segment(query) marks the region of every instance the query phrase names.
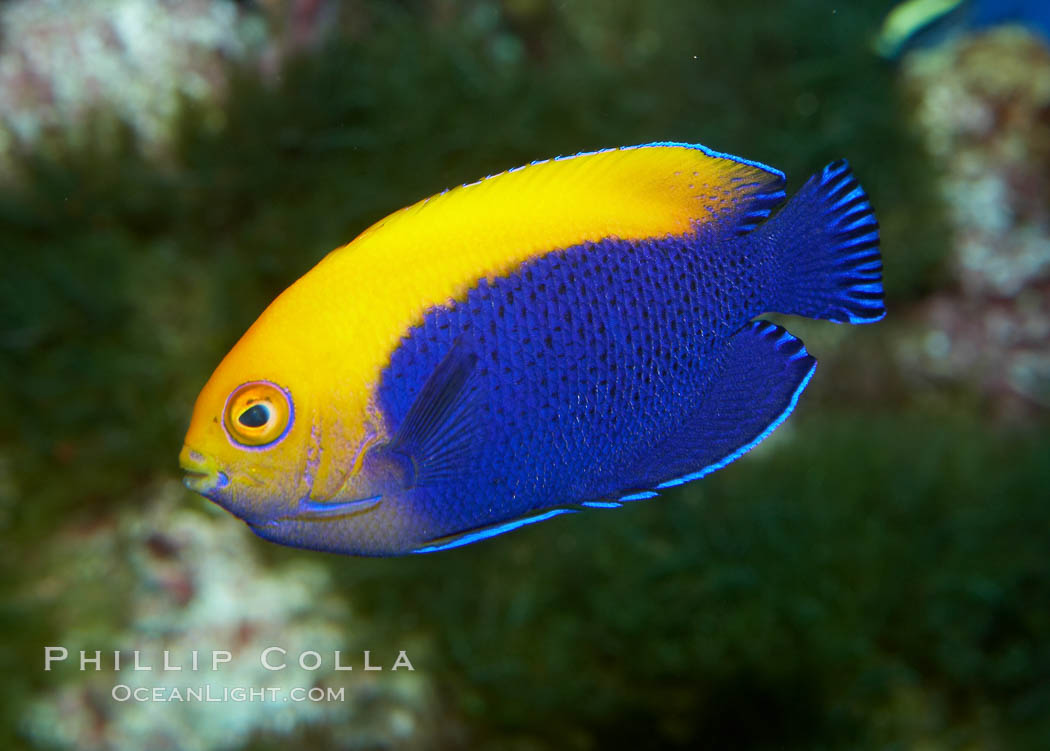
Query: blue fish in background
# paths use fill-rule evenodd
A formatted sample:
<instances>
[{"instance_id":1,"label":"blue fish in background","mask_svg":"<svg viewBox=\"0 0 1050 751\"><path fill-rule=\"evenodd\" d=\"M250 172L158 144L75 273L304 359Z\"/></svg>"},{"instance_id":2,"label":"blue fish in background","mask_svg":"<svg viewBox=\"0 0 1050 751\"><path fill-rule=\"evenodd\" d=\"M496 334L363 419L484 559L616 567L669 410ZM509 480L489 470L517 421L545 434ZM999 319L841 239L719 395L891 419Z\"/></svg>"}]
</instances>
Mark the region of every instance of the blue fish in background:
<instances>
[{"instance_id":1,"label":"blue fish in background","mask_svg":"<svg viewBox=\"0 0 1050 751\"><path fill-rule=\"evenodd\" d=\"M762 164L690 144L656 143L542 161L450 190L394 213L331 254L276 299L222 362L199 396L181 457L187 485L239 516L266 540L307 548L368 556L431 552L460 546L565 513L615 507L704 476L747 453L787 418L813 375L817 363L793 334L756 316L768 311L860 325L884 317L878 226L867 197L844 160L825 166L770 220L786 197L784 173Z\"/></svg>"},{"instance_id":2,"label":"blue fish in background","mask_svg":"<svg viewBox=\"0 0 1050 751\"><path fill-rule=\"evenodd\" d=\"M913 49L929 47L967 32L1005 24L1015 24L1024 26L1050 44L1050 0L909 0L896 6L888 15L875 41L876 51L885 58L894 59Z\"/></svg>"}]
</instances>

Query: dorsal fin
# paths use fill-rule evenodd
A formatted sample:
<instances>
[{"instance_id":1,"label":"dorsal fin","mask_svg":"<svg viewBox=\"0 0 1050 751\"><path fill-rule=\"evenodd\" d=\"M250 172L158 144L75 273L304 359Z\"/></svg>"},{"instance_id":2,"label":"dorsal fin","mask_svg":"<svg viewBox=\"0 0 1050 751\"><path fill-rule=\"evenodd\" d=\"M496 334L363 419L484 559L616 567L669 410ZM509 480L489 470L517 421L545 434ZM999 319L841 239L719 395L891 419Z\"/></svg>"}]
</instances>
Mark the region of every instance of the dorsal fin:
<instances>
[{"instance_id":1,"label":"dorsal fin","mask_svg":"<svg viewBox=\"0 0 1050 751\"><path fill-rule=\"evenodd\" d=\"M452 189L395 212L360 235L348 249L377 242L389 247L440 247L446 255L481 244L494 245L520 262L537 253L614 236L624 240L661 237L690 231L694 225L715 222L732 231L748 231L784 198L784 174L773 168L694 145L671 143L653 143L540 161Z\"/></svg>"}]
</instances>

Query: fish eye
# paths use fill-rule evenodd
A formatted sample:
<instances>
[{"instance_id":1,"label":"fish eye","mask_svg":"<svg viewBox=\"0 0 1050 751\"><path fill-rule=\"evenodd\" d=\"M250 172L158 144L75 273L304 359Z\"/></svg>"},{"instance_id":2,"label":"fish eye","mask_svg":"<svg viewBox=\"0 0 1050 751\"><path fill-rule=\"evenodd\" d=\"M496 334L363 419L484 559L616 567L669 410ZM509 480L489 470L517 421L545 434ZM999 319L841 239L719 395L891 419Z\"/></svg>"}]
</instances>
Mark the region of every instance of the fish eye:
<instances>
[{"instance_id":1,"label":"fish eye","mask_svg":"<svg viewBox=\"0 0 1050 751\"><path fill-rule=\"evenodd\" d=\"M295 416L290 396L284 389L265 381L256 381L243 384L233 391L228 398L224 412L223 424L230 439L241 446L252 448L267 448L279 442L287 433Z\"/></svg>"},{"instance_id":2,"label":"fish eye","mask_svg":"<svg viewBox=\"0 0 1050 751\"><path fill-rule=\"evenodd\" d=\"M261 403L256 403L241 413L237 420L241 426L249 428L256 428L263 427L271 418L271 411L268 405Z\"/></svg>"}]
</instances>

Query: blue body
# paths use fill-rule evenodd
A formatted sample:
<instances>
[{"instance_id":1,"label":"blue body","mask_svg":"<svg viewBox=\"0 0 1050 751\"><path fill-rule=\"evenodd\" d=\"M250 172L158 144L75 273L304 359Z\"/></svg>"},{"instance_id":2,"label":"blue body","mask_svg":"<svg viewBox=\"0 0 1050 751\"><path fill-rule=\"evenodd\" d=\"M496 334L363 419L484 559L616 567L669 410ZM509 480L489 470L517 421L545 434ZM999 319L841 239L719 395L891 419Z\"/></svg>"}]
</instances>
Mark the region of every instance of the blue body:
<instances>
[{"instance_id":1,"label":"blue body","mask_svg":"<svg viewBox=\"0 0 1050 751\"><path fill-rule=\"evenodd\" d=\"M380 378L378 404L398 431L434 372L452 351L470 357L471 437L443 471L423 474L411 501L433 531L434 543L420 552L458 545L562 512L651 497L657 490L721 467L755 445L788 415L811 376L816 363L797 339L778 327L752 319L768 311L857 323L879 320L883 314L877 227L865 195L841 161L813 178L774 219L754 227L784 195L779 189L759 200L742 225L703 224L689 234L637 242L610 239L547 252L504 277L480 281L460 303L430 310L421 324L408 332Z\"/></svg>"}]
</instances>

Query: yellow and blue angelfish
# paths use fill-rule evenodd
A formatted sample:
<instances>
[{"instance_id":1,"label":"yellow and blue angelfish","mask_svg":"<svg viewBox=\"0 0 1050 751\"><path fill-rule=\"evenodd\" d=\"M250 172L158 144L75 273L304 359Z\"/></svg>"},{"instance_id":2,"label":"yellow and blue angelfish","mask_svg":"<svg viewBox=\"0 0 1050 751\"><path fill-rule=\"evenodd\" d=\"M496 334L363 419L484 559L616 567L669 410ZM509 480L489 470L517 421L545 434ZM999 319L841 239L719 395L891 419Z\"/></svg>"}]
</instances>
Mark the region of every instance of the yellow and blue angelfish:
<instances>
[{"instance_id":1,"label":"yellow and blue angelfish","mask_svg":"<svg viewBox=\"0 0 1050 751\"><path fill-rule=\"evenodd\" d=\"M562 514L645 499L723 467L759 443L790 415L817 364L795 336L755 316L768 311L857 324L878 321L884 314L877 224L867 197L843 160L814 175L771 220L767 217L786 197L781 171L688 143L654 143L538 162L444 192L396 212L328 256L274 300L219 365L198 397L180 458L186 485L243 519L260 537L286 545L357 555L421 553L456 547Z\"/></svg>"}]
</instances>

